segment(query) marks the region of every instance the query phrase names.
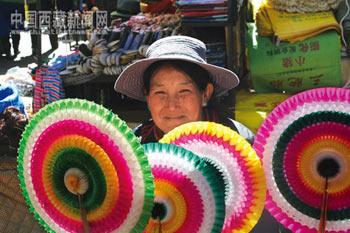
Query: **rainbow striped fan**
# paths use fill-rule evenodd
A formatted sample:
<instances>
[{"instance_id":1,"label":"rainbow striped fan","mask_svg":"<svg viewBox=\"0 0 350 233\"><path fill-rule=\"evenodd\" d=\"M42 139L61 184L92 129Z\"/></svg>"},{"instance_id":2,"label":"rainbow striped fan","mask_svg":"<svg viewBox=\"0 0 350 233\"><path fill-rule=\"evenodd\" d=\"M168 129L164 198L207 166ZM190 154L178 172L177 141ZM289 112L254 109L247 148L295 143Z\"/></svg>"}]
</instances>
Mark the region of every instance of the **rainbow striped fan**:
<instances>
[{"instance_id":1,"label":"rainbow striped fan","mask_svg":"<svg viewBox=\"0 0 350 233\"><path fill-rule=\"evenodd\" d=\"M88 101L67 99L49 104L39 111L29 123L24 132L20 144L18 162L18 170L21 188L26 201L35 217L47 232L142 232L147 224L153 207L154 191L153 179L148 161L143 148L138 140L124 122L111 112L101 106Z\"/></svg>"},{"instance_id":2,"label":"rainbow striped fan","mask_svg":"<svg viewBox=\"0 0 350 233\"><path fill-rule=\"evenodd\" d=\"M338 88L320 88L303 92L289 98L274 109L260 127L254 145L258 154L263 157L263 164L267 179L268 194L266 207L275 218L294 232L350 232L350 116L350 90Z\"/></svg>"},{"instance_id":3,"label":"rainbow striped fan","mask_svg":"<svg viewBox=\"0 0 350 233\"><path fill-rule=\"evenodd\" d=\"M150 233L156 232L199 233L218 233L221 231L225 216L225 198L224 194L225 186L221 173L210 162L200 158L191 152L177 146L157 143L144 144L146 153L148 156L154 177L155 189L155 202L151 217L145 232Z\"/></svg>"},{"instance_id":4,"label":"rainbow striped fan","mask_svg":"<svg viewBox=\"0 0 350 233\"><path fill-rule=\"evenodd\" d=\"M170 143L175 144L189 150L202 157L206 157L214 161L223 173L225 182L227 183L226 198L225 202L226 206L226 216L222 232L249 232L255 226L261 215L264 207L266 193L265 178L260 159L247 141L237 133L229 128L219 124L211 122L192 122L180 126L167 133L160 141L162 143Z\"/></svg>"}]
</instances>

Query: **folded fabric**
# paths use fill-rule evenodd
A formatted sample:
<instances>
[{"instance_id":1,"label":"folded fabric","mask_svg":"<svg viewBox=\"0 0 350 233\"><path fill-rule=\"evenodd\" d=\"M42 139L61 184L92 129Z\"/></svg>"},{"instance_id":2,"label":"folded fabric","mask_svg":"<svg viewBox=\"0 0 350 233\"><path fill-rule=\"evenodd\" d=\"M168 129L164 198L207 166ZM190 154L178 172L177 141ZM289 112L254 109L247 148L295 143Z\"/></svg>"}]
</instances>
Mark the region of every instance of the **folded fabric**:
<instances>
[{"instance_id":1,"label":"folded fabric","mask_svg":"<svg viewBox=\"0 0 350 233\"><path fill-rule=\"evenodd\" d=\"M186 17L199 17L212 16L222 14L227 14L227 11L223 10L213 10L209 11L198 11L186 12L182 12L182 15Z\"/></svg>"},{"instance_id":2,"label":"folded fabric","mask_svg":"<svg viewBox=\"0 0 350 233\"><path fill-rule=\"evenodd\" d=\"M198 20L196 19L201 20L210 20L208 21L213 20L213 21L218 20L227 20L228 17L227 14L220 14L222 15L217 15L202 17L185 17L185 15L182 19L182 21L187 20L185 19Z\"/></svg>"},{"instance_id":3,"label":"folded fabric","mask_svg":"<svg viewBox=\"0 0 350 233\"><path fill-rule=\"evenodd\" d=\"M226 17L228 16L221 18L210 17L206 17L200 18L202 17L194 18L183 18L182 22L185 23L202 23L219 22L226 22L228 18Z\"/></svg>"},{"instance_id":4,"label":"folded fabric","mask_svg":"<svg viewBox=\"0 0 350 233\"><path fill-rule=\"evenodd\" d=\"M329 0L325 1L315 0L268 0L268 3L275 9L283 11L292 12L312 12L329 11L337 8L337 7L342 0Z\"/></svg>"},{"instance_id":5,"label":"folded fabric","mask_svg":"<svg viewBox=\"0 0 350 233\"><path fill-rule=\"evenodd\" d=\"M61 77L59 75L58 71L50 68L41 68L36 71L35 85L34 94L34 101L33 108L34 112L38 111L47 104L56 101L65 97L62 81Z\"/></svg>"},{"instance_id":6,"label":"folded fabric","mask_svg":"<svg viewBox=\"0 0 350 233\"><path fill-rule=\"evenodd\" d=\"M227 7L225 6L211 6L203 7L191 6L193 7L185 8L178 8L182 11L180 12L185 12L200 11L200 12L205 11L214 11L218 10L219 11L223 11L227 12Z\"/></svg>"},{"instance_id":7,"label":"folded fabric","mask_svg":"<svg viewBox=\"0 0 350 233\"><path fill-rule=\"evenodd\" d=\"M263 5L259 10L256 17L256 22L258 34L264 36L268 36L273 35L277 36L281 40L288 41L292 43L304 40L308 38L319 34L325 31L333 29L340 33L340 27L333 14L331 11L311 13L291 13L280 11L274 9L268 5Z\"/></svg>"},{"instance_id":8,"label":"folded fabric","mask_svg":"<svg viewBox=\"0 0 350 233\"><path fill-rule=\"evenodd\" d=\"M187 4L185 5L192 4L222 4L228 1L224 0L177 0L176 3L177 4L182 5L180 4L184 5Z\"/></svg>"},{"instance_id":9,"label":"folded fabric","mask_svg":"<svg viewBox=\"0 0 350 233\"><path fill-rule=\"evenodd\" d=\"M79 52L77 51L76 51L72 53L64 56L57 56L50 60L49 64L48 65L50 68L56 70L61 71L67 68L67 66L76 64L80 58Z\"/></svg>"},{"instance_id":10,"label":"folded fabric","mask_svg":"<svg viewBox=\"0 0 350 233\"><path fill-rule=\"evenodd\" d=\"M226 21L228 13L227 8L227 1L217 0L205 0L201 1L195 0L176 0L176 6L178 7L179 11L183 18L183 22L217 22ZM192 21L192 18L195 18L195 21ZM215 17L216 19L212 18L211 17ZM220 18L220 20L217 19Z\"/></svg>"},{"instance_id":11,"label":"folded fabric","mask_svg":"<svg viewBox=\"0 0 350 233\"><path fill-rule=\"evenodd\" d=\"M192 8L200 9L202 8L206 8L223 7L227 7L227 2L221 3L202 3L190 4L182 2L176 2L176 6L179 8L183 9Z\"/></svg>"},{"instance_id":12,"label":"folded fabric","mask_svg":"<svg viewBox=\"0 0 350 233\"><path fill-rule=\"evenodd\" d=\"M24 105L21 99L20 99L18 91L15 86L12 85L2 84L0 86L0 112L3 112L7 107L12 106L16 107L17 108L23 113L25 113L24 109Z\"/></svg>"},{"instance_id":13,"label":"folded fabric","mask_svg":"<svg viewBox=\"0 0 350 233\"><path fill-rule=\"evenodd\" d=\"M149 2L144 0L141 0L140 4L140 8L143 13L175 13L176 9L173 4L174 0L166 0Z\"/></svg>"}]
</instances>

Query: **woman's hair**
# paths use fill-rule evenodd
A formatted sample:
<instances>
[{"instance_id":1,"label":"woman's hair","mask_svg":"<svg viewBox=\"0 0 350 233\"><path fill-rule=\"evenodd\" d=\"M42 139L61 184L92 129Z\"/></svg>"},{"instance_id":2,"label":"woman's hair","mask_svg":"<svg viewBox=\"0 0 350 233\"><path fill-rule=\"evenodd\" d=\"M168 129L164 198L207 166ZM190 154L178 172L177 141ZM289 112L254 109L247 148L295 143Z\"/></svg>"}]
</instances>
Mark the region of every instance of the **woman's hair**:
<instances>
[{"instance_id":1,"label":"woman's hair","mask_svg":"<svg viewBox=\"0 0 350 233\"><path fill-rule=\"evenodd\" d=\"M209 83L212 83L209 73L204 69L198 65L194 63L189 62L180 60L162 60L164 61L159 61L154 63L148 67L144 74L143 78L145 94L148 95L150 91L150 85L151 79L156 71L161 67L167 65L174 67L174 68L183 72L189 76L194 82L198 88L200 92L203 92Z\"/></svg>"}]
</instances>

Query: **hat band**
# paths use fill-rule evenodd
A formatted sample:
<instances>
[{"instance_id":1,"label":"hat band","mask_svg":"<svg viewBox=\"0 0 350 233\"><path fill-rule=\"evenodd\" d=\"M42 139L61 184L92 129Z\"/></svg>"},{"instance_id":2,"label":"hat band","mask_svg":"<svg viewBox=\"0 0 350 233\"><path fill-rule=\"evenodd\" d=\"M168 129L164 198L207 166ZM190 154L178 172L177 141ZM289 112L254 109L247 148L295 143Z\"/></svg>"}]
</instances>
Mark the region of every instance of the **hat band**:
<instances>
[{"instance_id":1,"label":"hat band","mask_svg":"<svg viewBox=\"0 0 350 233\"><path fill-rule=\"evenodd\" d=\"M176 56L180 55L185 57L189 57L196 61L201 62L207 63L206 62L204 59L201 58L200 60L198 56L194 56L190 54L186 53L180 53L177 51L174 53L170 52L159 54L157 54L149 56L149 58L159 58L165 56L169 56L169 54L171 58L173 55L175 60Z\"/></svg>"}]
</instances>

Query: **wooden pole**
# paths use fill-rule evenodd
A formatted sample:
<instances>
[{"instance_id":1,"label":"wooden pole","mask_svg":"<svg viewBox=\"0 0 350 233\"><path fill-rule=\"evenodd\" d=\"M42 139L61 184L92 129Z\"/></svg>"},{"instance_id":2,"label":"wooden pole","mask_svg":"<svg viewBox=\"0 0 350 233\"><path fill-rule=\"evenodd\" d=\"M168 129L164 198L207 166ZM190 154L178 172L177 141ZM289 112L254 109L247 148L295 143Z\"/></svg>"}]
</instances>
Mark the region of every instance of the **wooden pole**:
<instances>
[{"instance_id":1,"label":"wooden pole","mask_svg":"<svg viewBox=\"0 0 350 233\"><path fill-rule=\"evenodd\" d=\"M319 229L318 233L325 233L326 231L327 214L328 204L328 177L326 177L325 182L324 192L323 195L321 209L321 214L320 218Z\"/></svg>"},{"instance_id":2,"label":"wooden pole","mask_svg":"<svg viewBox=\"0 0 350 233\"><path fill-rule=\"evenodd\" d=\"M87 211L83 208L82 204L81 195L79 194L77 194L78 196L79 205L81 217L82 218L83 226L84 233L90 233L90 229L89 224L87 218Z\"/></svg>"}]
</instances>

